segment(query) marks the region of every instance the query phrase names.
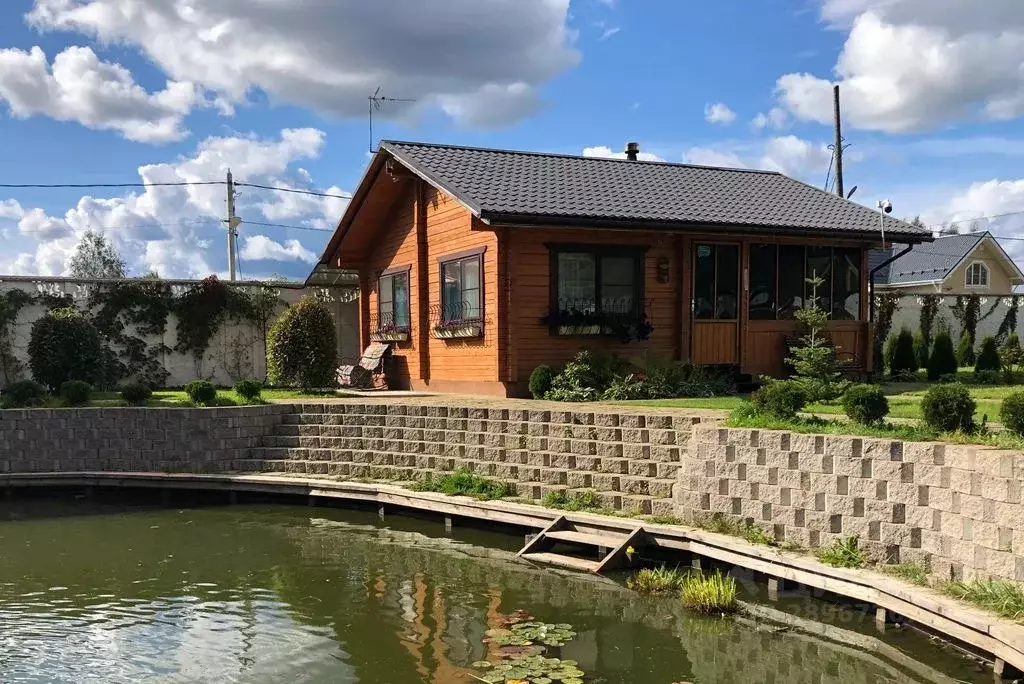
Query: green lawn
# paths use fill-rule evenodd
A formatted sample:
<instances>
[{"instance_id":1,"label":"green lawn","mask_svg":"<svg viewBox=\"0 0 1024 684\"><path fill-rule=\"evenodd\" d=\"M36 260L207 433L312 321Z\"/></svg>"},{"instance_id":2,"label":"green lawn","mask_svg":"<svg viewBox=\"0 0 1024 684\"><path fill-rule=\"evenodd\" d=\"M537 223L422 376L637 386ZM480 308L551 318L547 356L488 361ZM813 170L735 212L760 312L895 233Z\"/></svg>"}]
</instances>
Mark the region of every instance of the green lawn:
<instances>
[{"instance_id":1,"label":"green lawn","mask_svg":"<svg viewBox=\"0 0 1024 684\"><path fill-rule=\"evenodd\" d=\"M305 398L316 399L355 396L344 392L307 392L291 389L264 389L262 393L262 401L257 400L254 404L269 403L280 400ZM183 390L156 390L148 402L146 406L159 407L189 407L193 405ZM89 406L97 407L110 407L127 406L118 392L93 392ZM232 390L218 389L216 406L236 406L250 404ZM58 398L51 398L45 405L51 408L59 408L62 404Z\"/></svg>"},{"instance_id":2,"label":"green lawn","mask_svg":"<svg viewBox=\"0 0 1024 684\"><path fill-rule=\"evenodd\" d=\"M901 419L921 419L920 403L927 390L934 384L925 382L915 382L901 383L880 383L889 400L890 418ZM1024 391L1024 385L966 385L977 403L976 420L979 424L986 415L989 424L999 421L999 414L1002 401L1012 392ZM672 399L619 402L624 404L668 408L683 408L714 409L730 411L742 404L746 396L729 396L703 399L695 398ZM838 402L825 404L817 403L806 406L805 412L824 415L843 415L843 409Z\"/></svg>"}]
</instances>

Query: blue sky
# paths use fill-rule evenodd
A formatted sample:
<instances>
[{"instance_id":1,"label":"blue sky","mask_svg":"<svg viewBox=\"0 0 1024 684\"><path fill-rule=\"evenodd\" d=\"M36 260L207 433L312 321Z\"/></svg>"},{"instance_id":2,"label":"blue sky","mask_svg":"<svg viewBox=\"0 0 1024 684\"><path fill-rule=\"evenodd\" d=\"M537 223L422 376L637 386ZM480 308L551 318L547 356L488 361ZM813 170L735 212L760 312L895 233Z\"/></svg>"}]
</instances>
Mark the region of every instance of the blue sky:
<instances>
[{"instance_id":1,"label":"blue sky","mask_svg":"<svg viewBox=\"0 0 1024 684\"><path fill-rule=\"evenodd\" d=\"M353 0L325 3L313 0L7 0L0 13L0 183L122 183L220 180L229 166L238 180L341 195L354 189L369 158L365 97L379 85L387 96L416 98L415 104L390 104L376 117L375 136L594 155L618 153L627 140L639 140L644 152L667 161L773 168L822 187L830 160L831 81L842 84L847 145L846 187L859 186L855 199L868 204L889 196L901 216L921 215L930 225L959 220L959 228L986 227L1001 235L1024 237L1024 214L979 221L980 217L1024 211L1024 130L1024 3L1010 0L724 0L712 3L643 0ZM91 228L109 235L137 274L154 270L167 277L194 277L226 271L223 187L21 190L0 188L0 273L61 274L81 232ZM237 210L244 220L297 227L241 226L242 275L305 277L344 208L344 200L242 188ZM1024 242L1004 241L1010 253L1024 256Z\"/></svg>"}]
</instances>

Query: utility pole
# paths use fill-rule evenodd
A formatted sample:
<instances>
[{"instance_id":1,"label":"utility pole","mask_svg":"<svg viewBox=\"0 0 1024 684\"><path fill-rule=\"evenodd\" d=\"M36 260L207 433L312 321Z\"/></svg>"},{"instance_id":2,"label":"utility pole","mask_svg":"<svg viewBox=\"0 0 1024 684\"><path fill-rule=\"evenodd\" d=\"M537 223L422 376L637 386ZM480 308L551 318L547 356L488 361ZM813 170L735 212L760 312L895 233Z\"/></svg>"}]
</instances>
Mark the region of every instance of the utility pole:
<instances>
[{"instance_id":1,"label":"utility pole","mask_svg":"<svg viewBox=\"0 0 1024 684\"><path fill-rule=\"evenodd\" d=\"M843 151L841 124L840 87L838 84L834 86L834 107L835 129L835 141L834 146L836 181L836 193L841 197L845 199L843 173L843 163L842 159Z\"/></svg>"},{"instance_id":2,"label":"utility pole","mask_svg":"<svg viewBox=\"0 0 1024 684\"><path fill-rule=\"evenodd\" d=\"M236 249L237 227L241 222L241 219L235 215L235 192L232 173L229 168L227 172L227 211L228 245L229 281L235 281L237 268L236 261Z\"/></svg>"}]
</instances>

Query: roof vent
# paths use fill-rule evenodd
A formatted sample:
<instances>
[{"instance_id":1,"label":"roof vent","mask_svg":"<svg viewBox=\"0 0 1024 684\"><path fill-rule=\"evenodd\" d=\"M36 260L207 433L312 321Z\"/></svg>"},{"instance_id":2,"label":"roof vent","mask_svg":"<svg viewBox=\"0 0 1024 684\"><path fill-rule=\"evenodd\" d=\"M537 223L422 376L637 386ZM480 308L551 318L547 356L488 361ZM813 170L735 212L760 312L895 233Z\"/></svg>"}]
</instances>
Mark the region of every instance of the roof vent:
<instances>
[{"instance_id":1,"label":"roof vent","mask_svg":"<svg viewBox=\"0 0 1024 684\"><path fill-rule=\"evenodd\" d=\"M633 161L637 161L640 150L639 142L627 142L625 153L628 160Z\"/></svg>"}]
</instances>

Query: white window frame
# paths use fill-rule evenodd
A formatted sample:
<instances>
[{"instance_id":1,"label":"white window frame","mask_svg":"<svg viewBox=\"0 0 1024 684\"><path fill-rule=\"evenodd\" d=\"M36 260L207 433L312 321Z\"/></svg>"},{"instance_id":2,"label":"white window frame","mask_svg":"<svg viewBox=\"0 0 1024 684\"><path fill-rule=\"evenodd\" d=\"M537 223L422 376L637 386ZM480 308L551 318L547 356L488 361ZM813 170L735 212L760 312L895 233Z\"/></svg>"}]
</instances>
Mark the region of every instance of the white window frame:
<instances>
[{"instance_id":1,"label":"white window frame","mask_svg":"<svg viewBox=\"0 0 1024 684\"><path fill-rule=\"evenodd\" d=\"M988 287L990 283L990 270L987 264L981 261L975 261L969 264L965 272L965 287L970 288L981 288ZM978 279L985 282L972 283L971 280L972 271L978 266L978 273L983 274L983 278Z\"/></svg>"}]
</instances>

